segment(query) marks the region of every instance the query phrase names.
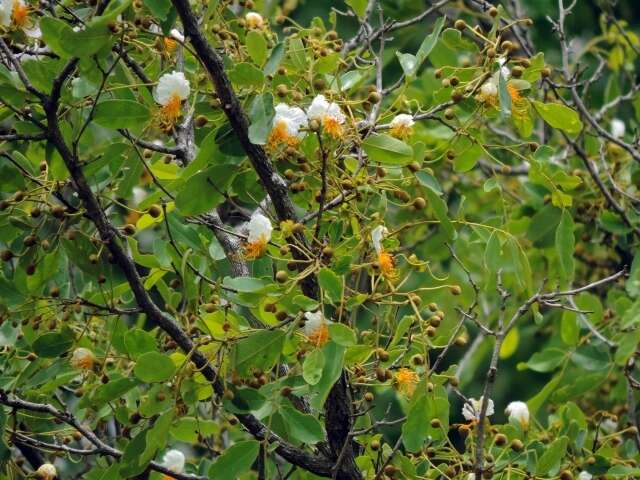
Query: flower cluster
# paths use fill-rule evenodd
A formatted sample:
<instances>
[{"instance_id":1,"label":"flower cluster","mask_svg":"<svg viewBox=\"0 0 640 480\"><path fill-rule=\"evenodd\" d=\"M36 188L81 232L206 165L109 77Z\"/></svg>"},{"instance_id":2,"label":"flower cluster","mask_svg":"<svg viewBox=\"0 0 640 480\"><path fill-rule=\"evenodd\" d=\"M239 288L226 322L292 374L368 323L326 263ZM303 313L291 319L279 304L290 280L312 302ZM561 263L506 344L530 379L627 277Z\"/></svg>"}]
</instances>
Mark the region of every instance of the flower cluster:
<instances>
[{"instance_id":1,"label":"flower cluster","mask_svg":"<svg viewBox=\"0 0 640 480\"><path fill-rule=\"evenodd\" d=\"M509 403L505 410L505 412L509 419L509 421L513 421L519 423L523 429L527 429L530 421L530 413L527 404L521 401L516 401ZM482 395L479 399L469 398L462 408L462 415L467 421L474 422L478 422L480 419L480 414L484 398ZM494 407L494 403L492 399L487 399L487 404L485 416L488 417L495 413Z\"/></svg>"},{"instance_id":2,"label":"flower cluster","mask_svg":"<svg viewBox=\"0 0 640 480\"><path fill-rule=\"evenodd\" d=\"M324 132L336 139L343 136L343 127L346 121L346 117L337 103L328 101L324 95L317 95L312 101L306 112L300 108L281 103L275 107L275 115L268 141L268 146L272 149L280 145L295 145L306 136L306 129L310 128L314 130L322 128Z\"/></svg>"}]
</instances>

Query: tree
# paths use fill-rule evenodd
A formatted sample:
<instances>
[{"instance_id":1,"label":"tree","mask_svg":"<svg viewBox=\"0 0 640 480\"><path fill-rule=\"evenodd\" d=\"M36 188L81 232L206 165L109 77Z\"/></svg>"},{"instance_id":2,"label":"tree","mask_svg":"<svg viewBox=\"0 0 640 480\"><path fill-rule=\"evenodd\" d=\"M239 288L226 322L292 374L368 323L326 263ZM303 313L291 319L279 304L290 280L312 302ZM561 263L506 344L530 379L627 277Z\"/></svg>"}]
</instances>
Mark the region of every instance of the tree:
<instances>
[{"instance_id":1,"label":"tree","mask_svg":"<svg viewBox=\"0 0 640 480\"><path fill-rule=\"evenodd\" d=\"M561 1L538 22L553 29L549 59L533 43L536 25L517 0L494 6L485 0L416 2L357 0L315 5L323 14L307 22L296 2L149 0L105 0L32 4L11 0L0 3L1 200L0 359L1 478L172 479L260 478L419 479L639 478L640 474L635 361L640 334L640 261L635 253L640 235L640 148L633 128L639 106L635 75L640 40L612 6L600 7L601 32L578 48L565 25L579 6Z\"/></svg>"}]
</instances>

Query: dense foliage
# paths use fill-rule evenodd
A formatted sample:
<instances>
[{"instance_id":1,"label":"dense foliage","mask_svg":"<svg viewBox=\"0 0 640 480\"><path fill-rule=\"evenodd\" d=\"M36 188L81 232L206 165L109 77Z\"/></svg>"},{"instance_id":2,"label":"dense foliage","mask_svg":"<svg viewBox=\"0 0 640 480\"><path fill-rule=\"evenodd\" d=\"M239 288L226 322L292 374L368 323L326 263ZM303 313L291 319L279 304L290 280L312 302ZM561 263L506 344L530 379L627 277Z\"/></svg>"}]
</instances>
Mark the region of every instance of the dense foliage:
<instances>
[{"instance_id":1,"label":"dense foliage","mask_svg":"<svg viewBox=\"0 0 640 480\"><path fill-rule=\"evenodd\" d=\"M587 1L529 2L351 0L327 2L240 0L107 0L39 2L0 0L0 428L0 478L79 479L454 479L640 479L636 357L640 334L640 148L635 130L640 111L636 71L640 40L624 17L629 5L589 7L595 31L574 40L573 17Z\"/></svg>"}]
</instances>

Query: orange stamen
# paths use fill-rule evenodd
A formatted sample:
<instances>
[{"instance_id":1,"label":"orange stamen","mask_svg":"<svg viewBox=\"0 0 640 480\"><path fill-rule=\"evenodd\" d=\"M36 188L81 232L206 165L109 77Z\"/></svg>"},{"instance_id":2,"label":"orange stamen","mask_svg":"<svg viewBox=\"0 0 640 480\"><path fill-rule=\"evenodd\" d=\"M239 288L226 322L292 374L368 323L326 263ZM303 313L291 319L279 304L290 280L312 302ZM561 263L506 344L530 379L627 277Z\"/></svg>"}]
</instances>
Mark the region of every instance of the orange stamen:
<instances>
[{"instance_id":1,"label":"orange stamen","mask_svg":"<svg viewBox=\"0 0 640 480\"><path fill-rule=\"evenodd\" d=\"M314 330L311 334L307 336L308 340L317 347L323 346L329 339L329 332L328 325L324 321L319 327Z\"/></svg>"},{"instance_id":2,"label":"orange stamen","mask_svg":"<svg viewBox=\"0 0 640 480\"><path fill-rule=\"evenodd\" d=\"M266 252L267 242L263 239L253 242L247 242L244 247L244 256L246 259L253 260L258 258L262 256Z\"/></svg>"},{"instance_id":3,"label":"orange stamen","mask_svg":"<svg viewBox=\"0 0 640 480\"><path fill-rule=\"evenodd\" d=\"M177 41L170 37L163 37L163 41L164 49L169 52L173 52L177 45Z\"/></svg>"},{"instance_id":4,"label":"orange stamen","mask_svg":"<svg viewBox=\"0 0 640 480\"><path fill-rule=\"evenodd\" d=\"M381 251L378 256L378 262L383 275L388 279L392 279L397 277L397 272L395 268L395 261L393 255L390 254L384 251Z\"/></svg>"},{"instance_id":5,"label":"orange stamen","mask_svg":"<svg viewBox=\"0 0 640 480\"><path fill-rule=\"evenodd\" d=\"M177 94L173 94L168 103L162 107L161 112L164 119L165 120L171 123L175 123L176 120L180 117L181 113L181 99Z\"/></svg>"},{"instance_id":6,"label":"orange stamen","mask_svg":"<svg viewBox=\"0 0 640 480\"><path fill-rule=\"evenodd\" d=\"M326 115L323 120L324 130L330 135L334 138L338 138L342 136L342 126L336 118L332 116Z\"/></svg>"},{"instance_id":7,"label":"orange stamen","mask_svg":"<svg viewBox=\"0 0 640 480\"><path fill-rule=\"evenodd\" d=\"M518 89L512 84L508 84L507 86L507 90L511 98L513 103L516 103L522 100L522 97Z\"/></svg>"},{"instance_id":8,"label":"orange stamen","mask_svg":"<svg viewBox=\"0 0 640 480\"><path fill-rule=\"evenodd\" d=\"M280 119L273 127L269 136L267 146L272 149L281 144L286 144L292 146L298 144L298 139L296 137L289 135L288 127L286 121Z\"/></svg>"},{"instance_id":9,"label":"orange stamen","mask_svg":"<svg viewBox=\"0 0 640 480\"><path fill-rule=\"evenodd\" d=\"M17 0L14 0L13 5L13 10L12 14L14 23L19 27L24 27L26 24L28 19L29 7L22 3Z\"/></svg>"}]
</instances>

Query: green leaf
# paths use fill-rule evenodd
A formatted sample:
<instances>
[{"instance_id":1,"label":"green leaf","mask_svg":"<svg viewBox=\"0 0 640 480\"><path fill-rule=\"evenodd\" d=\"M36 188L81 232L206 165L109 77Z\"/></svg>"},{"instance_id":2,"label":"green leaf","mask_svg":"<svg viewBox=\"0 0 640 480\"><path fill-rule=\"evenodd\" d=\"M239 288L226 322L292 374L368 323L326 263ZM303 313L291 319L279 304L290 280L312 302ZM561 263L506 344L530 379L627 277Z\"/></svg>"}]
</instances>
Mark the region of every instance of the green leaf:
<instances>
[{"instance_id":1,"label":"green leaf","mask_svg":"<svg viewBox=\"0 0 640 480\"><path fill-rule=\"evenodd\" d=\"M563 311L561 319L560 330L561 338L564 343L570 346L574 346L578 343L580 336L580 329L577 318L577 314L575 312L567 311Z\"/></svg>"},{"instance_id":2,"label":"green leaf","mask_svg":"<svg viewBox=\"0 0 640 480\"><path fill-rule=\"evenodd\" d=\"M351 7L358 17L362 18L364 16L368 2L368 0L345 0L345 3Z\"/></svg>"},{"instance_id":3,"label":"green leaf","mask_svg":"<svg viewBox=\"0 0 640 480\"><path fill-rule=\"evenodd\" d=\"M504 77L501 71L498 71L498 89L500 108L501 113L506 117L511 116L512 101L511 96L507 88L507 81Z\"/></svg>"},{"instance_id":4,"label":"green leaf","mask_svg":"<svg viewBox=\"0 0 640 480\"><path fill-rule=\"evenodd\" d=\"M138 328L134 328L125 332L124 343L130 356L135 359L145 353L157 350L155 337L148 332Z\"/></svg>"},{"instance_id":5,"label":"green leaf","mask_svg":"<svg viewBox=\"0 0 640 480\"><path fill-rule=\"evenodd\" d=\"M453 240L456 238L457 234L448 216L448 207L444 200L434 192L431 188L428 188L424 190L428 201L437 219L439 220L441 228L449 240Z\"/></svg>"},{"instance_id":6,"label":"green leaf","mask_svg":"<svg viewBox=\"0 0 640 480\"><path fill-rule=\"evenodd\" d=\"M320 380L312 389L315 394L310 401L312 407L318 410L322 409L326 399L331 389L342 373L342 369L344 362L345 347L340 346L331 340L322 349L325 359L325 363L322 372L322 376Z\"/></svg>"},{"instance_id":7,"label":"green leaf","mask_svg":"<svg viewBox=\"0 0 640 480\"><path fill-rule=\"evenodd\" d=\"M270 369L277 361L281 354L285 337L285 332L278 330L259 330L247 337L238 341L235 345L234 350L235 369L242 375L250 372L252 368L259 368L266 371Z\"/></svg>"},{"instance_id":8,"label":"green leaf","mask_svg":"<svg viewBox=\"0 0 640 480\"><path fill-rule=\"evenodd\" d=\"M316 418L309 414L305 414L288 405L285 405L279 409L281 415L287 425L290 435L302 443L313 444L323 440L324 434L322 426Z\"/></svg>"},{"instance_id":9,"label":"green leaf","mask_svg":"<svg viewBox=\"0 0 640 480\"><path fill-rule=\"evenodd\" d=\"M254 293L259 292L265 289L268 284L263 280L258 278L250 277L239 277L233 278L229 277L225 277L223 283L226 287L230 288L239 292L248 293Z\"/></svg>"},{"instance_id":10,"label":"green leaf","mask_svg":"<svg viewBox=\"0 0 640 480\"><path fill-rule=\"evenodd\" d=\"M258 455L260 443L254 440L249 440L236 443L225 451L214 463L208 471L208 475L211 480L228 479L232 479L239 478L241 474L249 470Z\"/></svg>"},{"instance_id":11,"label":"green leaf","mask_svg":"<svg viewBox=\"0 0 640 480\"><path fill-rule=\"evenodd\" d=\"M290 37L288 40L288 47L287 52L290 58L292 63L297 70L304 71L308 64L305 47L302 41L299 37Z\"/></svg>"},{"instance_id":12,"label":"green leaf","mask_svg":"<svg viewBox=\"0 0 640 480\"><path fill-rule=\"evenodd\" d=\"M258 88L264 83L264 75L262 71L255 66L249 63L238 63L233 69L229 71L228 75L231 80L236 86L245 87L251 87Z\"/></svg>"},{"instance_id":13,"label":"green leaf","mask_svg":"<svg viewBox=\"0 0 640 480\"><path fill-rule=\"evenodd\" d=\"M413 452L421 449L426 439L427 435L426 425L430 420L429 415L427 398L425 394L418 394L413 397L409 406L409 410L407 415L407 419L402 426L402 440L407 450Z\"/></svg>"},{"instance_id":14,"label":"green leaf","mask_svg":"<svg viewBox=\"0 0 640 480\"><path fill-rule=\"evenodd\" d=\"M303 379L310 385L315 385L320 381L325 363L325 357L323 351L320 349L315 349L305 357L303 365Z\"/></svg>"},{"instance_id":15,"label":"green leaf","mask_svg":"<svg viewBox=\"0 0 640 480\"><path fill-rule=\"evenodd\" d=\"M137 360L134 370L135 376L146 383L160 382L168 380L175 374L176 368L173 362L169 357L158 352L153 351L142 354Z\"/></svg>"},{"instance_id":16,"label":"green leaf","mask_svg":"<svg viewBox=\"0 0 640 480\"><path fill-rule=\"evenodd\" d=\"M371 161L387 165L391 165L402 166L410 164L413 160L413 149L406 143L387 134L375 134L366 138L362 145L365 152Z\"/></svg>"},{"instance_id":17,"label":"green leaf","mask_svg":"<svg viewBox=\"0 0 640 480\"><path fill-rule=\"evenodd\" d=\"M556 103L544 103L534 100L533 103L535 109L547 124L548 123L551 127L559 129L569 134L577 134L582 130L583 125L577 112L570 108L562 104Z\"/></svg>"},{"instance_id":18,"label":"green leaf","mask_svg":"<svg viewBox=\"0 0 640 480\"><path fill-rule=\"evenodd\" d=\"M535 415L536 413L561 383L564 375L564 371L561 371L553 377L538 393L527 402L531 415Z\"/></svg>"},{"instance_id":19,"label":"green leaf","mask_svg":"<svg viewBox=\"0 0 640 480\"><path fill-rule=\"evenodd\" d=\"M500 349L499 356L502 359L506 359L512 356L517 350L519 343L520 337L518 328L514 326L507 334Z\"/></svg>"},{"instance_id":20,"label":"green leaf","mask_svg":"<svg viewBox=\"0 0 640 480\"><path fill-rule=\"evenodd\" d=\"M155 448L149 449L152 451L147 451L147 434L150 429L146 429L139 432L131 441L127 443L120 461L120 474L128 478L138 475L146 469L148 462L152 459L155 454Z\"/></svg>"},{"instance_id":21,"label":"green leaf","mask_svg":"<svg viewBox=\"0 0 640 480\"><path fill-rule=\"evenodd\" d=\"M148 108L139 102L128 100L113 99L111 100L104 100L97 105L94 114L94 119L96 123L106 128L116 129L133 128L139 127L145 123L150 119L150 112Z\"/></svg>"},{"instance_id":22,"label":"green leaf","mask_svg":"<svg viewBox=\"0 0 640 480\"><path fill-rule=\"evenodd\" d=\"M552 371L562 364L566 356L567 352L564 350L557 348L547 348L549 349L534 353L528 361L524 365L531 370L542 373Z\"/></svg>"},{"instance_id":23,"label":"green leaf","mask_svg":"<svg viewBox=\"0 0 640 480\"><path fill-rule=\"evenodd\" d=\"M404 72L408 79L412 79L415 75L420 67L428 57L435 46L445 21L445 17L441 17L436 20L432 33L425 37L415 56L410 54L396 52Z\"/></svg>"},{"instance_id":24,"label":"green leaf","mask_svg":"<svg viewBox=\"0 0 640 480\"><path fill-rule=\"evenodd\" d=\"M357 344L357 338L355 333L352 329L347 326L343 324L337 323L333 323L329 324L330 339L339 345L346 346L351 346Z\"/></svg>"},{"instance_id":25,"label":"green leaf","mask_svg":"<svg viewBox=\"0 0 640 480\"><path fill-rule=\"evenodd\" d=\"M223 202L225 198L223 193L231 183L235 174L233 170L227 165L214 165L204 171L197 173L189 178L185 184L179 191L176 197L176 205L183 215L196 215L208 212L218 205Z\"/></svg>"},{"instance_id":26,"label":"green leaf","mask_svg":"<svg viewBox=\"0 0 640 480\"><path fill-rule=\"evenodd\" d=\"M424 171L418 171L415 175L419 182L424 186L429 188L434 191L438 195L442 195L443 191L437 179L432 175Z\"/></svg>"},{"instance_id":27,"label":"green leaf","mask_svg":"<svg viewBox=\"0 0 640 480\"><path fill-rule=\"evenodd\" d=\"M258 411L263 407L266 401L266 397L256 390L252 388L239 388L235 390L233 399L229 400L225 398L224 403L225 409L233 413L246 413Z\"/></svg>"},{"instance_id":28,"label":"green leaf","mask_svg":"<svg viewBox=\"0 0 640 480\"><path fill-rule=\"evenodd\" d=\"M501 266L501 254L502 248L499 236L494 230L491 234L485 248L484 257L484 262L487 269L488 270L493 273L497 272Z\"/></svg>"},{"instance_id":29,"label":"green leaf","mask_svg":"<svg viewBox=\"0 0 640 480\"><path fill-rule=\"evenodd\" d=\"M544 452L537 462L535 471L536 475L545 476L550 472L558 470L567 448L569 439L563 436L554 441L544 449Z\"/></svg>"},{"instance_id":30,"label":"green leaf","mask_svg":"<svg viewBox=\"0 0 640 480\"><path fill-rule=\"evenodd\" d=\"M60 332L48 332L38 337L33 343L33 350L39 357L50 358L55 358L67 351L74 345L74 337L73 333L70 329L65 327Z\"/></svg>"},{"instance_id":31,"label":"green leaf","mask_svg":"<svg viewBox=\"0 0 640 480\"><path fill-rule=\"evenodd\" d=\"M123 396L127 392L135 387L138 383L135 379L129 378L120 378L110 380L108 383L98 386L91 396L84 396L81 401L80 406L83 408L89 405L93 405L97 407L112 401Z\"/></svg>"},{"instance_id":32,"label":"green leaf","mask_svg":"<svg viewBox=\"0 0 640 480\"><path fill-rule=\"evenodd\" d=\"M143 0L145 4L151 13L156 17L161 20L165 20L170 10L172 5L170 0Z\"/></svg>"},{"instance_id":33,"label":"green leaf","mask_svg":"<svg viewBox=\"0 0 640 480\"><path fill-rule=\"evenodd\" d=\"M269 93L265 93L254 98L249 115L251 122L249 129L249 138L251 142L258 145L262 145L266 144L271 128L275 112L273 102L273 96Z\"/></svg>"},{"instance_id":34,"label":"green leaf","mask_svg":"<svg viewBox=\"0 0 640 480\"><path fill-rule=\"evenodd\" d=\"M267 43L262 33L255 30L250 30L247 34L245 39L247 50L250 56L254 62L258 65L262 65L265 61L267 57Z\"/></svg>"},{"instance_id":35,"label":"green leaf","mask_svg":"<svg viewBox=\"0 0 640 480\"><path fill-rule=\"evenodd\" d=\"M561 219L556 230L555 240L560 269L561 277L565 283L569 283L573 280L574 272L574 260L573 255L575 246L574 229L574 223L569 211L563 209Z\"/></svg>"},{"instance_id":36,"label":"green leaf","mask_svg":"<svg viewBox=\"0 0 640 480\"><path fill-rule=\"evenodd\" d=\"M318 281L320 286L328 297L335 303L339 302L342 297L342 278L336 274L331 270L327 268L320 269L318 276Z\"/></svg>"},{"instance_id":37,"label":"green leaf","mask_svg":"<svg viewBox=\"0 0 640 480\"><path fill-rule=\"evenodd\" d=\"M76 32L62 20L48 16L41 18L39 25L42 33L42 38L51 49L55 53L62 57L77 57L81 58L91 56L100 50L112 37L106 25L101 22L91 23L85 28Z\"/></svg>"}]
</instances>

